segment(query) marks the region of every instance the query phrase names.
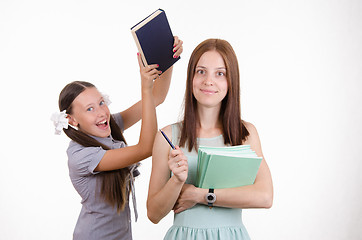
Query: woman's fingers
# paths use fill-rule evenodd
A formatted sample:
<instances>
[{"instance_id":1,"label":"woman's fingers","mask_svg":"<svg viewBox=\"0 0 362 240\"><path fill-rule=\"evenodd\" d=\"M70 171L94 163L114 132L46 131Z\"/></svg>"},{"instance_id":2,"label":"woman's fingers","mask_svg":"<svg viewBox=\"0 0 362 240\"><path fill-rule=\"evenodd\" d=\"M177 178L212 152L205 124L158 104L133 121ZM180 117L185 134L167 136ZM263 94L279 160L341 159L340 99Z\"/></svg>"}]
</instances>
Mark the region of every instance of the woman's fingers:
<instances>
[{"instance_id":1,"label":"woman's fingers","mask_svg":"<svg viewBox=\"0 0 362 240\"><path fill-rule=\"evenodd\" d=\"M175 149L170 151L168 164L170 169L180 182L181 181L186 181L188 173L188 165L187 158L180 149L179 146L175 146Z\"/></svg>"},{"instance_id":2,"label":"woman's fingers","mask_svg":"<svg viewBox=\"0 0 362 240\"><path fill-rule=\"evenodd\" d=\"M187 161L188 160L182 159L178 161L175 161L176 167L180 167L185 166L187 165Z\"/></svg>"}]
</instances>

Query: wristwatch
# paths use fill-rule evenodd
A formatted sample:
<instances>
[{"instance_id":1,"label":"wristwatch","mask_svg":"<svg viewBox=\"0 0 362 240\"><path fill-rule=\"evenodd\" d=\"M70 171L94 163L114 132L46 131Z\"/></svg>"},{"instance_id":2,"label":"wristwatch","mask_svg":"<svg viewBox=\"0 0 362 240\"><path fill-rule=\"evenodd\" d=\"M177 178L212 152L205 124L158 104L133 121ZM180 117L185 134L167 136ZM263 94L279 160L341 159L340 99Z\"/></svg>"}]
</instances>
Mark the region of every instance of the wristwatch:
<instances>
[{"instance_id":1,"label":"wristwatch","mask_svg":"<svg viewBox=\"0 0 362 240\"><path fill-rule=\"evenodd\" d=\"M209 189L209 191L206 195L205 198L207 202L209 207L212 208L213 206L213 204L216 200L216 195L214 193L214 189Z\"/></svg>"}]
</instances>

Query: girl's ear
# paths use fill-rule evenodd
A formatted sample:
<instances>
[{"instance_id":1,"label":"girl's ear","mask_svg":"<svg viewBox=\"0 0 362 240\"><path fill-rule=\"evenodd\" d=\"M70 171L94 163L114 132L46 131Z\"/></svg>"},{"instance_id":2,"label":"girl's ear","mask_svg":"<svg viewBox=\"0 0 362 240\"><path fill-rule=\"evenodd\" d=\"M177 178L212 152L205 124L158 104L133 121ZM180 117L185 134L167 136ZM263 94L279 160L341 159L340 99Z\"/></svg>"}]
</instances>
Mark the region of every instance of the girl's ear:
<instances>
[{"instance_id":1,"label":"girl's ear","mask_svg":"<svg viewBox=\"0 0 362 240\"><path fill-rule=\"evenodd\" d=\"M78 127L78 123L79 124L74 117L68 114L67 119L68 117L69 123L69 124L75 127Z\"/></svg>"}]
</instances>

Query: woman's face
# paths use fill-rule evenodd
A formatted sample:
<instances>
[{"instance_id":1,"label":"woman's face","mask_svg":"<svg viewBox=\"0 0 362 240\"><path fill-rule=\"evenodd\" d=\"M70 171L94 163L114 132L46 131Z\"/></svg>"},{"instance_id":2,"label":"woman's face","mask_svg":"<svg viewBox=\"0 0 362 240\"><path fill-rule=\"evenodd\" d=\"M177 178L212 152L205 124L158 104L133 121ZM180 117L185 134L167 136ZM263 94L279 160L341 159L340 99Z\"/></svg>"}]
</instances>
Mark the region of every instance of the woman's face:
<instances>
[{"instance_id":1,"label":"woman's face","mask_svg":"<svg viewBox=\"0 0 362 240\"><path fill-rule=\"evenodd\" d=\"M103 98L99 91L95 88L88 88L77 96L72 103L73 113L69 115L69 123L74 126L78 127L79 130L89 135L100 137L107 137L111 134L110 123L110 111Z\"/></svg>"},{"instance_id":2,"label":"woman's face","mask_svg":"<svg viewBox=\"0 0 362 240\"><path fill-rule=\"evenodd\" d=\"M216 107L220 108L222 101L226 95L228 91L228 85L226 75L226 69L225 64L221 55L217 51L213 50L204 53L200 58L196 65L195 74L193 80L193 94L198 102L198 104L207 107Z\"/></svg>"}]
</instances>

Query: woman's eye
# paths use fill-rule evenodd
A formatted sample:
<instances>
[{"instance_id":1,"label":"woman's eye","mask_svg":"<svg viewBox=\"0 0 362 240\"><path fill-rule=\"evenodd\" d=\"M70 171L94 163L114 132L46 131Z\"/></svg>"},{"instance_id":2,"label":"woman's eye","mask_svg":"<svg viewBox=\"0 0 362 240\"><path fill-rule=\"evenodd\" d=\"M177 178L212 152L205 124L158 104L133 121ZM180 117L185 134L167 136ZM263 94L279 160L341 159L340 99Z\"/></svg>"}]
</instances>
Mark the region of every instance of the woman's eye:
<instances>
[{"instance_id":1,"label":"woman's eye","mask_svg":"<svg viewBox=\"0 0 362 240\"><path fill-rule=\"evenodd\" d=\"M196 72L199 74L204 74L206 72L203 70L197 70Z\"/></svg>"},{"instance_id":2,"label":"woman's eye","mask_svg":"<svg viewBox=\"0 0 362 240\"><path fill-rule=\"evenodd\" d=\"M105 105L105 101L103 100L102 100L99 105L101 105L99 106Z\"/></svg>"},{"instance_id":3,"label":"woman's eye","mask_svg":"<svg viewBox=\"0 0 362 240\"><path fill-rule=\"evenodd\" d=\"M220 76L225 76L225 73L223 72L218 72L217 75Z\"/></svg>"},{"instance_id":4,"label":"woman's eye","mask_svg":"<svg viewBox=\"0 0 362 240\"><path fill-rule=\"evenodd\" d=\"M92 107L90 107L86 110L89 111L93 111L94 108Z\"/></svg>"}]
</instances>

